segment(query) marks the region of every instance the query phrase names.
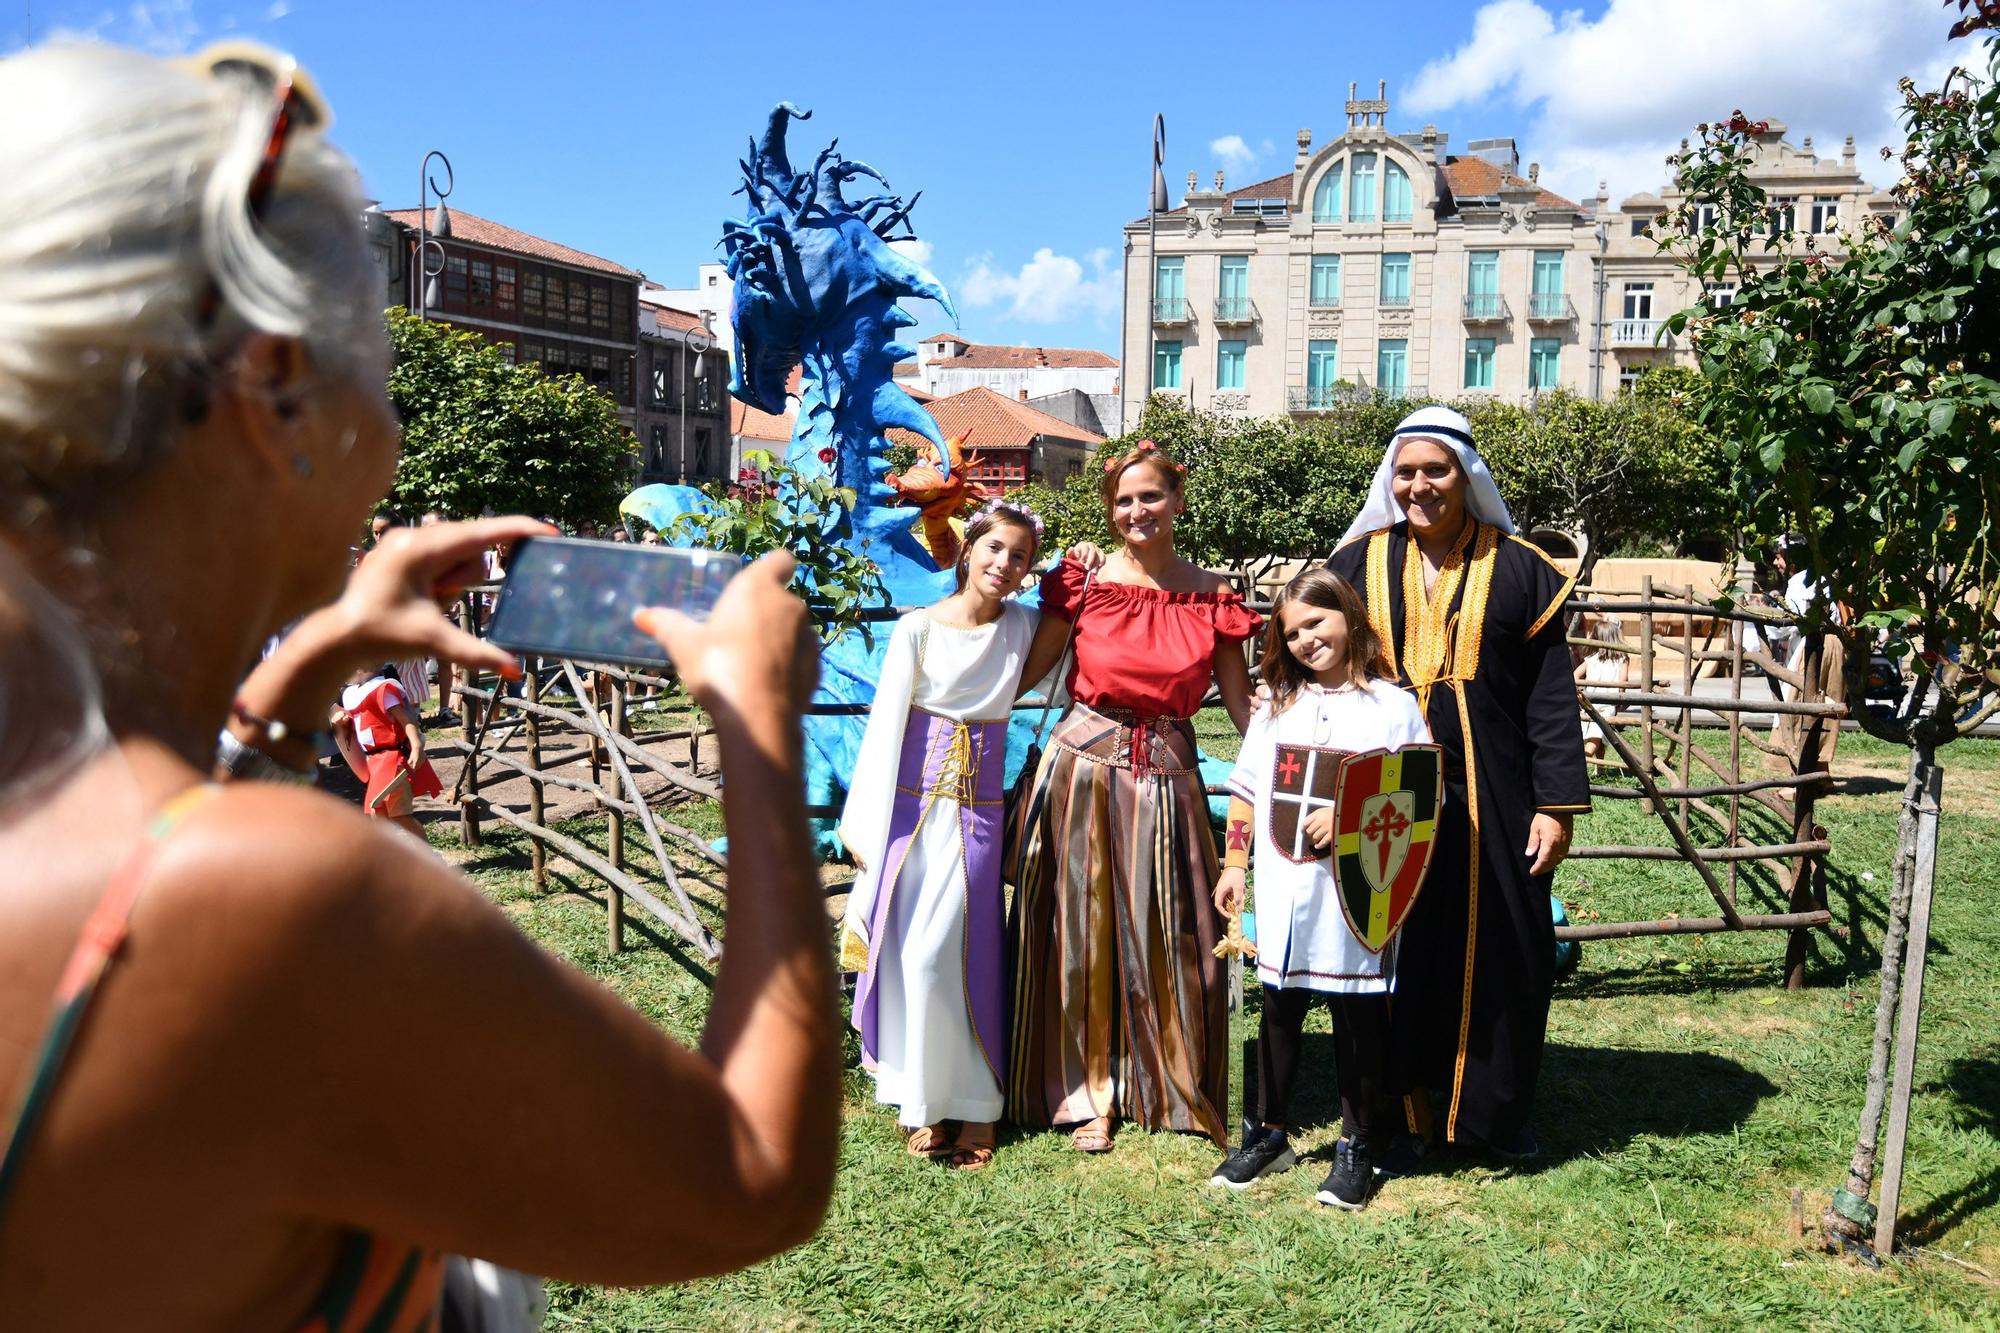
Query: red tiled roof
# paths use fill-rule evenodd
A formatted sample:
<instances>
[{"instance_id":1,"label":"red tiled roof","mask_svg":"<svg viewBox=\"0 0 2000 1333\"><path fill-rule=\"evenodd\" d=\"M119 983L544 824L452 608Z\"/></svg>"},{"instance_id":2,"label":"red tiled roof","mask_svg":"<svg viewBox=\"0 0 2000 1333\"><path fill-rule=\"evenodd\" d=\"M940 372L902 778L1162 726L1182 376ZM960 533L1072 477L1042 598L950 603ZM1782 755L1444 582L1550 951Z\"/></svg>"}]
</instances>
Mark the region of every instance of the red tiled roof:
<instances>
[{"instance_id":1,"label":"red tiled roof","mask_svg":"<svg viewBox=\"0 0 2000 1333\"><path fill-rule=\"evenodd\" d=\"M653 311L662 332L687 333L698 331L714 332L701 322L699 314L645 302Z\"/></svg>"},{"instance_id":2,"label":"red tiled roof","mask_svg":"<svg viewBox=\"0 0 2000 1333\"><path fill-rule=\"evenodd\" d=\"M450 209L451 238L531 257L631 278L640 277L637 272L604 258L544 239L457 209ZM421 209L383 210L391 219L413 228L419 225Z\"/></svg>"},{"instance_id":3,"label":"red tiled roof","mask_svg":"<svg viewBox=\"0 0 2000 1333\"><path fill-rule=\"evenodd\" d=\"M791 439L795 426L795 413L789 410L781 416L772 415L732 397L730 401L730 431L733 436L763 441L783 443Z\"/></svg>"},{"instance_id":4,"label":"red tiled roof","mask_svg":"<svg viewBox=\"0 0 2000 1333\"><path fill-rule=\"evenodd\" d=\"M1118 368L1117 358L1095 350L1046 347L1020 347L997 345L965 344L967 351L929 364L947 369L1019 369Z\"/></svg>"},{"instance_id":5,"label":"red tiled roof","mask_svg":"<svg viewBox=\"0 0 2000 1333\"><path fill-rule=\"evenodd\" d=\"M1288 171L1279 176L1228 191L1224 196L1225 200L1256 198L1280 198L1289 199L1292 189L1293 173ZM1168 211L1174 214L1182 214L1187 210L1184 205Z\"/></svg>"},{"instance_id":6,"label":"red tiled roof","mask_svg":"<svg viewBox=\"0 0 2000 1333\"><path fill-rule=\"evenodd\" d=\"M1443 170L1454 197L1497 195L1503 186L1536 189L1536 203L1541 206L1576 210L1579 205L1540 187L1535 183L1503 171L1499 166L1482 158L1474 157L1450 157Z\"/></svg>"},{"instance_id":7,"label":"red tiled roof","mask_svg":"<svg viewBox=\"0 0 2000 1333\"><path fill-rule=\"evenodd\" d=\"M790 408L782 414L772 414L750 406L732 396L730 400L730 430L732 435L762 441L783 443L791 440L796 424L796 411ZM796 399L802 388L802 369L795 366L787 377L787 400ZM918 402L927 404L933 401L933 396L913 386L904 385L903 390Z\"/></svg>"},{"instance_id":8,"label":"red tiled roof","mask_svg":"<svg viewBox=\"0 0 2000 1333\"><path fill-rule=\"evenodd\" d=\"M949 333L940 333L922 340L923 344L936 343L955 343L966 346L972 346L969 341L955 334Z\"/></svg>"},{"instance_id":9,"label":"red tiled roof","mask_svg":"<svg viewBox=\"0 0 2000 1333\"><path fill-rule=\"evenodd\" d=\"M1072 423L980 386L931 401L927 406L946 438L962 438L965 448L971 451L1029 447L1038 436L1053 436L1093 447L1102 443L1104 438ZM914 433L894 428L887 435L894 442L915 445L920 439Z\"/></svg>"},{"instance_id":10,"label":"red tiled roof","mask_svg":"<svg viewBox=\"0 0 2000 1333\"><path fill-rule=\"evenodd\" d=\"M893 368L893 377L899 379L916 377L920 372L920 368L914 362L899 362Z\"/></svg>"}]
</instances>

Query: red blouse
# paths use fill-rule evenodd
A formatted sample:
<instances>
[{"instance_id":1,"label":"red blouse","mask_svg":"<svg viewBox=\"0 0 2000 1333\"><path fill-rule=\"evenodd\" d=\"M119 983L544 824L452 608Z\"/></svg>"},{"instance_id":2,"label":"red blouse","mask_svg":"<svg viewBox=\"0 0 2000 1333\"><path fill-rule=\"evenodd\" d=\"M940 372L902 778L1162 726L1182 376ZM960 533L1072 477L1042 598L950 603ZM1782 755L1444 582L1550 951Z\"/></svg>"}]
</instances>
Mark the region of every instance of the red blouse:
<instances>
[{"instance_id":1,"label":"red blouse","mask_svg":"<svg viewBox=\"0 0 2000 1333\"><path fill-rule=\"evenodd\" d=\"M1086 575L1082 567L1066 558L1044 576L1040 586L1042 611L1076 624L1067 687L1072 697L1089 707L1125 709L1143 716L1191 717L1199 710L1213 677L1213 658L1219 644L1242 642L1259 631L1263 621L1234 590L1190 594L1093 580L1079 614L1075 605Z\"/></svg>"}]
</instances>

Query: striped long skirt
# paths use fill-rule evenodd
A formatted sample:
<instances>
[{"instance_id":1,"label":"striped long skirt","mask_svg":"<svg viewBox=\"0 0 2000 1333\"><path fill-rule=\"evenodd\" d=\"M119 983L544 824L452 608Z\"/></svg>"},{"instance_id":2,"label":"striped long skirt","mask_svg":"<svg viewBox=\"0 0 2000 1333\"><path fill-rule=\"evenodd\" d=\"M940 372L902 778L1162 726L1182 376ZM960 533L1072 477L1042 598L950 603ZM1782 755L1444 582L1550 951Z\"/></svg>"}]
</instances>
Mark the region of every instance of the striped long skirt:
<instances>
[{"instance_id":1,"label":"striped long skirt","mask_svg":"<svg viewBox=\"0 0 2000 1333\"><path fill-rule=\"evenodd\" d=\"M1071 1124L1107 1115L1153 1128L1200 1133L1223 1142L1227 1080L1225 966L1212 954L1222 927L1211 898L1219 870L1192 730L1185 719L1143 719L1076 706L1059 724L1044 755L1008 857L1007 877L1015 887L1011 928L1016 964L1008 1095L1009 1115L1023 1125Z\"/></svg>"}]
</instances>

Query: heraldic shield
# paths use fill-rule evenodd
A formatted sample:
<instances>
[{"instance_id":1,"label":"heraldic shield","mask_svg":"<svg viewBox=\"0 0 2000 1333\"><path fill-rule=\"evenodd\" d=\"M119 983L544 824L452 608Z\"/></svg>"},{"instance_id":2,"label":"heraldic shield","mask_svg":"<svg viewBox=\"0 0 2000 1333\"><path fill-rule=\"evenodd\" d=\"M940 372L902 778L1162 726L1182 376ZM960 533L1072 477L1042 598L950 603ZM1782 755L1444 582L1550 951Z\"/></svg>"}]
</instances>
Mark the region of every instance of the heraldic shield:
<instances>
[{"instance_id":1,"label":"heraldic shield","mask_svg":"<svg viewBox=\"0 0 2000 1333\"><path fill-rule=\"evenodd\" d=\"M1442 792L1442 751L1435 744L1412 744L1396 750L1375 750L1348 756L1341 765L1336 792L1334 870L1342 911L1354 935L1370 953L1380 954L1403 924L1423 884L1432 853Z\"/></svg>"}]
</instances>

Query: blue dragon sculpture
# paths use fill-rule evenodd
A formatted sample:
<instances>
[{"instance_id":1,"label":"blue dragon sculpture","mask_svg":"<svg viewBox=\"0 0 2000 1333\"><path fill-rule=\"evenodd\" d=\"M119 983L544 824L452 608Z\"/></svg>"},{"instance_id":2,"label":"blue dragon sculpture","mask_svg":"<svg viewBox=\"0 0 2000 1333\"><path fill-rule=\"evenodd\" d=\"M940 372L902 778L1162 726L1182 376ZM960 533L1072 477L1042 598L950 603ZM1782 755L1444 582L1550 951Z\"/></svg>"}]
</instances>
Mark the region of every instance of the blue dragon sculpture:
<instances>
[{"instance_id":1,"label":"blue dragon sculpture","mask_svg":"<svg viewBox=\"0 0 2000 1333\"><path fill-rule=\"evenodd\" d=\"M793 167L786 142L789 125L811 113L780 102L741 164L747 216L725 222L721 243L735 288L730 316L738 347L729 392L744 402L775 415L787 411L787 383L795 366L800 369L800 402L786 461L805 475L826 475L857 494L852 509L828 516L829 535L864 552L879 568L890 605L928 604L952 590L952 574L941 569L913 532L919 511L896 503L897 493L888 483L887 429L906 428L932 443L941 469L949 472L951 452L932 415L894 382L893 366L916 353L896 335L918 321L896 303L909 297L933 300L956 320L951 298L938 279L891 244L914 237L908 218L920 194L903 201L874 167L842 157L834 140L803 172ZM809 717L807 728L807 799L818 806L837 805L855 759L887 639L884 625L871 634L849 634L829 645L822 659L821 700L855 707L849 715ZM655 523L702 501L689 487L647 487L624 506ZM866 178L883 191L849 200L849 183ZM1009 759L1018 768L1028 742L1017 725ZM835 848L829 823L820 822L822 851Z\"/></svg>"}]
</instances>

